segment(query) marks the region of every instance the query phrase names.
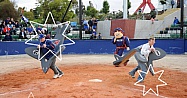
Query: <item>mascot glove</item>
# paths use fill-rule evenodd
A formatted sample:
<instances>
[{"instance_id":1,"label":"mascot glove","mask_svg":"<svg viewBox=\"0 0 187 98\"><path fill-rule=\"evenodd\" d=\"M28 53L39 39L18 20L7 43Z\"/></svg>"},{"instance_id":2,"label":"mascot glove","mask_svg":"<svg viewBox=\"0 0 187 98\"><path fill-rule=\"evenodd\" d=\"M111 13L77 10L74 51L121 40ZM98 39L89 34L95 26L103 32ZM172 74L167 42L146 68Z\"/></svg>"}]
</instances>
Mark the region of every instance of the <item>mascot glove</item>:
<instances>
[{"instance_id":1,"label":"mascot glove","mask_svg":"<svg viewBox=\"0 0 187 98\"><path fill-rule=\"evenodd\" d=\"M130 49L128 46L127 48L128 52Z\"/></svg>"}]
</instances>

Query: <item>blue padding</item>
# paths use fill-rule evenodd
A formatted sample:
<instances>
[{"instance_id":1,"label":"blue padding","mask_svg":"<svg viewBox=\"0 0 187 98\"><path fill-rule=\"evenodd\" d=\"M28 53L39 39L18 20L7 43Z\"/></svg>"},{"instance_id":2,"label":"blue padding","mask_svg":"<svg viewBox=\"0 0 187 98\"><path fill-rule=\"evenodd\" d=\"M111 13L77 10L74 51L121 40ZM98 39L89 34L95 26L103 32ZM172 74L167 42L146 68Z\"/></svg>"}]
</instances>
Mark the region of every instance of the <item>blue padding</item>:
<instances>
[{"instance_id":1,"label":"blue padding","mask_svg":"<svg viewBox=\"0 0 187 98\"><path fill-rule=\"evenodd\" d=\"M76 44L71 46L67 46L64 52L62 53L69 54L112 54L115 49L115 47L111 42L111 40L75 40L75 42ZM66 41L65 42L66 44Z\"/></svg>"},{"instance_id":2,"label":"blue padding","mask_svg":"<svg viewBox=\"0 0 187 98\"><path fill-rule=\"evenodd\" d=\"M185 47L184 45L185 49L185 52L187 52L187 40L185 40L185 45L184 43Z\"/></svg>"},{"instance_id":3,"label":"blue padding","mask_svg":"<svg viewBox=\"0 0 187 98\"><path fill-rule=\"evenodd\" d=\"M65 51L63 51L63 54L113 54L113 53L115 50L115 45L111 43L111 40L73 40L77 43L75 45L67 46L66 47ZM157 41L156 39L155 47L158 47L164 50L168 54L184 54L184 52L187 52L187 40L181 39L158 39ZM0 42L0 55L10 55L25 54L24 49L27 47L29 47L29 45L25 45L25 42L18 42L14 41L16 42ZM131 49L136 47L142 44L147 43L147 40L145 39L132 39L130 44L131 48ZM39 43L35 41L31 43ZM65 44L66 43L69 41L65 40Z\"/></svg>"},{"instance_id":4,"label":"blue padding","mask_svg":"<svg viewBox=\"0 0 187 98\"><path fill-rule=\"evenodd\" d=\"M187 48L184 47L186 43L185 42L185 40L181 39L165 40L167 39L163 40L165 39L161 40L156 40L155 47L158 47L164 50L164 52L165 50L167 54L182 54L186 51L184 50L187 49Z\"/></svg>"}]
</instances>

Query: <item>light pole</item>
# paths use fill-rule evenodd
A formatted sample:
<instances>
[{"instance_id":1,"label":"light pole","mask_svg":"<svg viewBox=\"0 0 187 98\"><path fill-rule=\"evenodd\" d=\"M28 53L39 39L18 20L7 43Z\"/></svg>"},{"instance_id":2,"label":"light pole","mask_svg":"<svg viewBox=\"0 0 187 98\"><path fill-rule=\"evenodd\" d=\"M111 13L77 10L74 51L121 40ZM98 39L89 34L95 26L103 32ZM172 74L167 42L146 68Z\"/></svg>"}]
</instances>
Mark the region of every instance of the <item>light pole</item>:
<instances>
[{"instance_id":1,"label":"light pole","mask_svg":"<svg viewBox=\"0 0 187 98\"><path fill-rule=\"evenodd\" d=\"M79 32L79 38L82 39L82 0L79 0L79 25L80 23Z\"/></svg>"},{"instance_id":2,"label":"light pole","mask_svg":"<svg viewBox=\"0 0 187 98\"><path fill-rule=\"evenodd\" d=\"M180 4L181 12L181 27L180 38L183 38L183 34L184 22L184 0L180 0Z\"/></svg>"},{"instance_id":3,"label":"light pole","mask_svg":"<svg viewBox=\"0 0 187 98\"><path fill-rule=\"evenodd\" d=\"M123 0L123 19L127 19L128 18L127 15L128 11L127 10L128 6L127 8L128 4L128 1L127 0Z\"/></svg>"}]
</instances>

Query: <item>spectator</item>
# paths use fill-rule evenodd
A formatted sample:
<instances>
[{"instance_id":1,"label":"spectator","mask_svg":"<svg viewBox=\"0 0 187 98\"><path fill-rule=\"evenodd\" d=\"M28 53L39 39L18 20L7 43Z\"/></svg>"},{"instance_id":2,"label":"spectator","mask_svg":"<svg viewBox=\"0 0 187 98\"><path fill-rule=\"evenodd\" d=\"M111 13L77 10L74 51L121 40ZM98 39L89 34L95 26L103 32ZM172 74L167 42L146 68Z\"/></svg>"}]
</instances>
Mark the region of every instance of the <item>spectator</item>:
<instances>
[{"instance_id":1,"label":"spectator","mask_svg":"<svg viewBox=\"0 0 187 98\"><path fill-rule=\"evenodd\" d=\"M1 41L12 41L12 37L9 32L7 33L6 34L3 40Z\"/></svg>"},{"instance_id":2,"label":"spectator","mask_svg":"<svg viewBox=\"0 0 187 98\"><path fill-rule=\"evenodd\" d=\"M30 24L29 21L25 16L21 15L20 16L22 21L24 22L23 26L27 27L27 24Z\"/></svg>"},{"instance_id":3,"label":"spectator","mask_svg":"<svg viewBox=\"0 0 187 98\"><path fill-rule=\"evenodd\" d=\"M173 22L173 25L179 24L179 21L176 16Z\"/></svg>"},{"instance_id":4,"label":"spectator","mask_svg":"<svg viewBox=\"0 0 187 98\"><path fill-rule=\"evenodd\" d=\"M51 37L49 33L48 33L45 38L46 39L51 39Z\"/></svg>"},{"instance_id":5,"label":"spectator","mask_svg":"<svg viewBox=\"0 0 187 98\"><path fill-rule=\"evenodd\" d=\"M96 30L94 28L92 33L96 36L97 34Z\"/></svg>"},{"instance_id":6,"label":"spectator","mask_svg":"<svg viewBox=\"0 0 187 98\"><path fill-rule=\"evenodd\" d=\"M0 26L0 28L4 28L6 25L5 26L5 21L3 21Z\"/></svg>"},{"instance_id":7,"label":"spectator","mask_svg":"<svg viewBox=\"0 0 187 98\"><path fill-rule=\"evenodd\" d=\"M96 37L93 32L92 35L91 34L90 39L95 39Z\"/></svg>"},{"instance_id":8,"label":"spectator","mask_svg":"<svg viewBox=\"0 0 187 98\"><path fill-rule=\"evenodd\" d=\"M181 3L180 5L180 0L177 0L177 8L181 8L180 7Z\"/></svg>"},{"instance_id":9,"label":"spectator","mask_svg":"<svg viewBox=\"0 0 187 98\"><path fill-rule=\"evenodd\" d=\"M7 26L6 25L4 29L3 27L3 35L4 35L9 32L10 32L11 29Z\"/></svg>"},{"instance_id":10,"label":"spectator","mask_svg":"<svg viewBox=\"0 0 187 98\"><path fill-rule=\"evenodd\" d=\"M175 3L174 0L171 0L171 5L173 9Z\"/></svg>"},{"instance_id":11,"label":"spectator","mask_svg":"<svg viewBox=\"0 0 187 98\"><path fill-rule=\"evenodd\" d=\"M42 35L43 34L47 34L47 28L44 26L41 30Z\"/></svg>"},{"instance_id":12,"label":"spectator","mask_svg":"<svg viewBox=\"0 0 187 98\"><path fill-rule=\"evenodd\" d=\"M142 13L141 7L138 11L137 15L138 13L138 15Z\"/></svg>"},{"instance_id":13,"label":"spectator","mask_svg":"<svg viewBox=\"0 0 187 98\"><path fill-rule=\"evenodd\" d=\"M15 22L13 18L10 19L10 20L13 25L15 25Z\"/></svg>"},{"instance_id":14,"label":"spectator","mask_svg":"<svg viewBox=\"0 0 187 98\"><path fill-rule=\"evenodd\" d=\"M1 21L0 28L0 34L2 34L3 30L3 29L5 26L5 21L3 21L2 23Z\"/></svg>"},{"instance_id":15,"label":"spectator","mask_svg":"<svg viewBox=\"0 0 187 98\"><path fill-rule=\"evenodd\" d=\"M10 31L11 36L12 35L16 35L16 27L14 25L13 27Z\"/></svg>"},{"instance_id":16,"label":"spectator","mask_svg":"<svg viewBox=\"0 0 187 98\"><path fill-rule=\"evenodd\" d=\"M150 11L152 12L150 12L152 24L153 24L156 17L156 12L154 8L153 10Z\"/></svg>"},{"instance_id":17,"label":"spectator","mask_svg":"<svg viewBox=\"0 0 187 98\"><path fill-rule=\"evenodd\" d=\"M97 19L93 18L93 29L97 29L97 23L98 23Z\"/></svg>"},{"instance_id":18,"label":"spectator","mask_svg":"<svg viewBox=\"0 0 187 98\"><path fill-rule=\"evenodd\" d=\"M92 34L92 30L93 22L91 18L88 22L89 28L89 34Z\"/></svg>"},{"instance_id":19,"label":"spectator","mask_svg":"<svg viewBox=\"0 0 187 98\"><path fill-rule=\"evenodd\" d=\"M156 17L156 13L155 9L152 9L150 13L151 14L151 18L155 19Z\"/></svg>"},{"instance_id":20,"label":"spectator","mask_svg":"<svg viewBox=\"0 0 187 98\"><path fill-rule=\"evenodd\" d=\"M151 21L153 25L154 23L154 18L151 18Z\"/></svg>"},{"instance_id":21,"label":"spectator","mask_svg":"<svg viewBox=\"0 0 187 98\"><path fill-rule=\"evenodd\" d=\"M93 25L93 19L91 18L88 22L89 27L92 27Z\"/></svg>"},{"instance_id":22,"label":"spectator","mask_svg":"<svg viewBox=\"0 0 187 98\"><path fill-rule=\"evenodd\" d=\"M97 34L95 30L94 28L91 36L90 39L96 39L96 34Z\"/></svg>"},{"instance_id":23,"label":"spectator","mask_svg":"<svg viewBox=\"0 0 187 98\"><path fill-rule=\"evenodd\" d=\"M142 12L141 7L137 12L136 20L137 19L142 19Z\"/></svg>"},{"instance_id":24,"label":"spectator","mask_svg":"<svg viewBox=\"0 0 187 98\"><path fill-rule=\"evenodd\" d=\"M19 21L15 21L15 27L18 28L20 27L19 23L17 22Z\"/></svg>"},{"instance_id":25,"label":"spectator","mask_svg":"<svg viewBox=\"0 0 187 98\"><path fill-rule=\"evenodd\" d=\"M10 19L10 17L6 17L8 18L5 20L5 25L7 25L9 23Z\"/></svg>"},{"instance_id":26,"label":"spectator","mask_svg":"<svg viewBox=\"0 0 187 98\"><path fill-rule=\"evenodd\" d=\"M41 34L42 29L38 24L38 27L36 29L37 33Z\"/></svg>"},{"instance_id":27,"label":"spectator","mask_svg":"<svg viewBox=\"0 0 187 98\"><path fill-rule=\"evenodd\" d=\"M88 33L88 34L92 34L93 30L94 29L89 28Z\"/></svg>"},{"instance_id":28,"label":"spectator","mask_svg":"<svg viewBox=\"0 0 187 98\"><path fill-rule=\"evenodd\" d=\"M84 30L86 33L86 35L89 29L88 24L88 22L85 18L83 22Z\"/></svg>"},{"instance_id":29,"label":"spectator","mask_svg":"<svg viewBox=\"0 0 187 98\"><path fill-rule=\"evenodd\" d=\"M11 29L12 29L14 25L13 25L11 21L8 21L10 22L6 25Z\"/></svg>"},{"instance_id":30,"label":"spectator","mask_svg":"<svg viewBox=\"0 0 187 98\"><path fill-rule=\"evenodd\" d=\"M26 23L30 22L29 21L25 16L21 15L20 16L23 22L24 21Z\"/></svg>"},{"instance_id":31,"label":"spectator","mask_svg":"<svg viewBox=\"0 0 187 98\"><path fill-rule=\"evenodd\" d=\"M19 35L19 39L27 39L27 38L24 28L22 28L20 34Z\"/></svg>"},{"instance_id":32,"label":"spectator","mask_svg":"<svg viewBox=\"0 0 187 98\"><path fill-rule=\"evenodd\" d=\"M99 33L97 37L97 39L102 39L101 33Z\"/></svg>"},{"instance_id":33,"label":"spectator","mask_svg":"<svg viewBox=\"0 0 187 98\"><path fill-rule=\"evenodd\" d=\"M70 33L72 29L71 25L68 25L68 27L66 31L66 34L69 34ZM48 34L48 31L47 32Z\"/></svg>"},{"instance_id":34,"label":"spectator","mask_svg":"<svg viewBox=\"0 0 187 98\"><path fill-rule=\"evenodd\" d=\"M34 31L32 27L30 26L28 27L27 28L27 33L30 35L34 34Z\"/></svg>"}]
</instances>

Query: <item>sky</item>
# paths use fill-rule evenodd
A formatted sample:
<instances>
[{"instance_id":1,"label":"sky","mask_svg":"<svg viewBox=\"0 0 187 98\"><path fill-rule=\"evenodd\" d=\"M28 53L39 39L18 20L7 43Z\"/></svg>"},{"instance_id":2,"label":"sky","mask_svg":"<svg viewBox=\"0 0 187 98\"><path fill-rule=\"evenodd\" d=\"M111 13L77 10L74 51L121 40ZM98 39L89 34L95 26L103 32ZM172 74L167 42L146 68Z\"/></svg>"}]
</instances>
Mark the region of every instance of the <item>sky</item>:
<instances>
[{"instance_id":1,"label":"sky","mask_svg":"<svg viewBox=\"0 0 187 98\"><path fill-rule=\"evenodd\" d=\"M19 7L26 7L26 10L29 10L36 7L36 4L34 4L38 1L34 0L14 0L18 6ZM110 11L116 11L120 10L123 11L123 0L107 0L110 6ZM103 1L105 0L82 0L83 4L87 6L89 5L89 1L91 1L92 2L94 7L98 10L102 9ZM129 10L130 14L134 13L134 12L142 2L144 0L130 0L131 4L131 8ZM151 0L153 5L156 7L158 6L158 0ZM147 5L144 11L145 12L150 12L150 10L148 6ZM78 1L80 0L76 0Z\"/></svg>"}]
</instances>

